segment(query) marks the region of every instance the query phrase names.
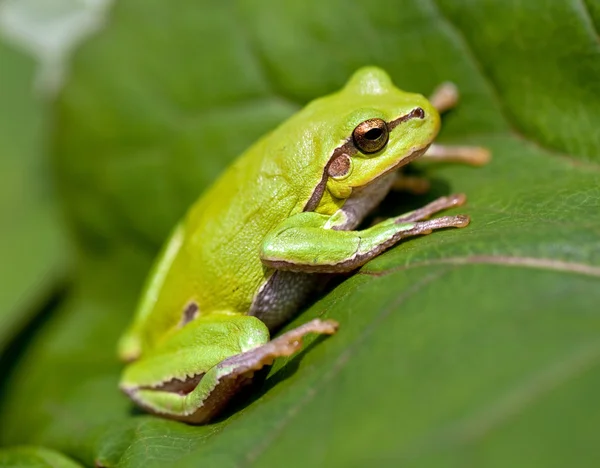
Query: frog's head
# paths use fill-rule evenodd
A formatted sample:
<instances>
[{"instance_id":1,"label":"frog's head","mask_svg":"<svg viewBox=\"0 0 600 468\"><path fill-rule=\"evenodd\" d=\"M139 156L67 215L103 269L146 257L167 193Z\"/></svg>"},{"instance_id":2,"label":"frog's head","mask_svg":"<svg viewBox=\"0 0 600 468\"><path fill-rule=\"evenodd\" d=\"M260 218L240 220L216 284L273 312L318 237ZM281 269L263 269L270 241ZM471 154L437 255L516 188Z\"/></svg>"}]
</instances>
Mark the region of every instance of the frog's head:
<instances>
[{"instance_id":1,"label":"frog's head","mask_svg":"<svg viewBox=\"0 0 600 468\"><path fill-rule=\"evenodd\" d=\"M343 200L348 198L354 190L362 187L412 161L424 153L437 135L440 125L439 113L426 98L418 94L404 92L394 86L389 76L383 70L373 67L365 67L356 72L341 91L313 102L310 107L326 118L321 120L320 131L329 133L329 145L323 148L328 153L323 155L324 169L322 181L307 206L306 210L314 210L328 198ZM322 197L327 192L330 197Z\"/></svg>"}]
</instances>

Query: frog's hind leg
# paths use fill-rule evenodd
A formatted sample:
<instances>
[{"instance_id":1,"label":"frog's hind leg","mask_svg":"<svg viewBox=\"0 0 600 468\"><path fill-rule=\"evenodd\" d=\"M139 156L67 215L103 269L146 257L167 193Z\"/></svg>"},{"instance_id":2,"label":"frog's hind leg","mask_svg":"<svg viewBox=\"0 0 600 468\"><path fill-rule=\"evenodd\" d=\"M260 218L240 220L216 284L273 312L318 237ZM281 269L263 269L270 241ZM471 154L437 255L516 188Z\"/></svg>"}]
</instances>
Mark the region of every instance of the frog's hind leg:
<instances>
[{"instance_id":1,"label":"frog's hind leg","mask_svg":"<svg viewBox=\"0 0 600 468\"><path fill-rule=\"evenodd\" d=\"M300 350L302 346L302 340L305 335L312 333L330 335L335 334L339 326L338 322L331 320L325 320L315 319L289 331L261 346L247 352L233 356L223 361L217 366L224 375L224 380L235 380L239 378L252 378L253 374L264 367L272 364L276 357L290 356Z\"/></svg>"},{"instance_id":2,"label":"frog's hind leg","mask_svg":"<svg viewBox=\"0 0 600 468\"><path fill-rule=\"evenodd\" d=\"M205 423L219 413L222 409L241 387L251 383L255 373L264 367L272 364L276 357L290 356L301 349L303 336L312 333L330 335L336 333L339 324L332 320L324 320L314 319L252 350L233 356L222 361L210 370L201 380L202 385L211 389L201 408L194 414L181 418L176 418L191 423L198 424ZM207 393L205 389L202 393Z\"/></svg>"},{"instance_id":3,"label":"frog's hind leg","mask_svg":"<svg viewBox=\"0 0 600 468\"><path fill-rule=\"evenodd\" d=\"M121 387L131 398L148 411L170 418L194 424L206 423L219 414L235 394L244 386L252 382L255 373L264 367L272 364L276 357L293 355L301 348L303 336L312 333L331 335L337 331L338 323L332 320L312 320L270 341L267 326L255 317L243 315L232 316L218 315L196 319L181 329L177 340L171 343L167 340L161 344L163 349L154 356L146 357L146 369L135 369L135 363L129 367L129 374L122 379ZM177 368L177 375L165 381L152 384L144 383L144 376L154 380L155 374L160 374L161 365ZM135 376L141 384L133 385L128 381ZM193 368L208 368L207 372L195 372ZM210 367L198 364L198 362L214 362ZM185 353L181 350L197 348L195 352Z\"/></svg>"}]
</instances>

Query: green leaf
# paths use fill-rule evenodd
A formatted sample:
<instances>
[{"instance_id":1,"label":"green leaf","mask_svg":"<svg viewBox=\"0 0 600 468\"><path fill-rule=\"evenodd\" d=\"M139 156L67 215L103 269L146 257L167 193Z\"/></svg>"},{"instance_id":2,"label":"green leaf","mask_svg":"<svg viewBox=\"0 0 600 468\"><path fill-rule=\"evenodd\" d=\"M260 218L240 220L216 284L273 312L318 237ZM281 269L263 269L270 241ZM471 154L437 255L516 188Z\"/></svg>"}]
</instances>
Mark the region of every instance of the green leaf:
<instances>
[{"instance_id":1,"label":"green leaf","mask_svg":"<svg viewBox=\"0 0 600 468\"><path fill-rule=\"evenodd\" d=\"M82 466L58 453L48 449L37 447L22 446L8 449L0 449L0 467L6 468L10 467L45 468L77 468Z\"/></svg>"},{"instance_id":2,"label":"green leaf","mask_svg":"<svg viewBox=\"0 0 600 468\"><path fill-rule=\"evenodd\" d=\"M36 311L36 307L63 281L66 259L65 249L49 177L49 171L43 147L45 135L45 108L33 91L34 63L0 39L0 215L3 220L0 234L0 352L4 349L10 339L27 324Z\"/></svg>"},{"instance_id":3,"label":"green leaf","mask_svg":"<svg viewBox=\"0 0 600 468\"><path fill-rule=\"evenodd\" d=\"M595 466L600 382L600 209L600 39L600 4L595 1L418 0L351 3L340 0L205 2L183 0L175 6L158 0L123 0L116 5L107 28L78 52L72 65L72 75L56 106L55 159L65 206L82 252L77 287L15 364L2 401L0 437L4 443L39 443L100 466L366 466L523 466L534 467ZM257 384L212 425L194 427L137 413L116 389L119 369L113 347L128 318L151 259L171 226L212 179L246 146L311 99L337 89L356 68L367 63L385 67L402 88L427 93L442 81L453 80L462 92L462 104L445 118L440 141L484 145L493 150L493 162L484 168L440 166L426 169L434 188L426 198L391 197L383 209L396 214L446 192L465 192L470 203L459 211L471 214L473 223L465 230L449 230L403 243L365 266L299 315L289 328L318 316L338 319L341 331L330 339L309 340L301 354L275 363L265 381Z\"/></svg>"}]
</instances>

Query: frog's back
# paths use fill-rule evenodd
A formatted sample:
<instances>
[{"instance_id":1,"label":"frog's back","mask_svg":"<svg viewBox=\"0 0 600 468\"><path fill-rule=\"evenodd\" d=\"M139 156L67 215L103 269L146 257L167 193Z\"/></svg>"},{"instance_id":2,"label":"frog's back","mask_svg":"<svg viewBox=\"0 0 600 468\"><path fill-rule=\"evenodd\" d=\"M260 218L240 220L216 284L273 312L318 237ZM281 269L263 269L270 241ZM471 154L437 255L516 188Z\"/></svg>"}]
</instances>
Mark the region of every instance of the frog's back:
<instances>
[{"instance_id":1,"label":"frog's back","mask_svg":"<svg viewBox=\"0 0 600 468\"><path fill-rule=\"evenodd\" d=\"M191 209L186 220L186 233L185 256L190 274L195 280L199 303L209 312L219 310L246 313L257 290L270 273L262 264L259 257L260 244L267 233L291 214L302 211L305 203L300 188L305 184L298 181L297 174L287 174L285 157L274 157L273 148L268 148L270 139L266 138L254 146L228 169L218 181Z\"/></svg>"},{"instance_id":2,"label":"frog's back","mask_svg":"<svg viewBox=\"0 0 600 468\"><path fill-rule=\"evenodd\" d=\"M301 148L290 146L288 139L278 139L276 135L270 134L260 140L227 169L211 188L190 208L179 229L178 251L172 258L151 314L159 318L162 324L158 329L170 328L185 320L186 309L194 315L218 312L247 314L250 310L253 299L272 271L263 266L259 257L260 245L266 233L292 214L302 212L321 176L308 169L315 163L307 158L315 154L317 141L304 137Z\"/></svg>"}]
</instances>

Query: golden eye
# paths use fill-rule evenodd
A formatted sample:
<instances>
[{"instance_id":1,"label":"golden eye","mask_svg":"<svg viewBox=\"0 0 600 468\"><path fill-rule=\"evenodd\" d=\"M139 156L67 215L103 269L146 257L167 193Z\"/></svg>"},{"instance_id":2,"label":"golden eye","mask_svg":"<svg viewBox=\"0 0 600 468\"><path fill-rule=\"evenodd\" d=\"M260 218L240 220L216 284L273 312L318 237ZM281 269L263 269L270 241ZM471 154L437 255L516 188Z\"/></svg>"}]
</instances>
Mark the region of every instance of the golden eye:
<instances>
[{"instance_id":1,"label":"golden eye","mask_svg":"<svg viewBox=\"0 0 600 468\"><path fill-rule=\"evenodd\" d=\"M353 138L355 146L362 152L367 154L374 153L384 148L387 143L389 138L389 134L386 122L384 120L377 118L373 118L365 121L359 124L353 131Z\"/></svg>"}]
</instances>

